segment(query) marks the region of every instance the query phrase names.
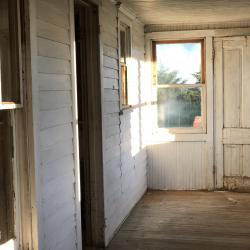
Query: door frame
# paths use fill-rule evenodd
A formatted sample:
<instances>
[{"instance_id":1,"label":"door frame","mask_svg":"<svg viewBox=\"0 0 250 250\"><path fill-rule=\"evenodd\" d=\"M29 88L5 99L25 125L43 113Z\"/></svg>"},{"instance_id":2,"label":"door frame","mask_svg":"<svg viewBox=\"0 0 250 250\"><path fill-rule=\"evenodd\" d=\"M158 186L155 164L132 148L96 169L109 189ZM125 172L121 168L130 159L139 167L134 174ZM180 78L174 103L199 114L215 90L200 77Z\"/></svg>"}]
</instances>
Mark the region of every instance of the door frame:
<instances>
[{"instance_id":1,"label":"door frame","mask_svg":"<svg viewBox=\"0 0 250 250\"><path fill-rule=\"evenodd\" d=\"M103 139L102 130L102 84L101 80L102 72L101 44L99 35L98 40L98 48L97 48L99 60L98 65L99 68L97 74L99 76L97 81L95 81L93 85L89 86L88 93L90 97L88 102L89 106L88 112L90 115L89 123L90 133L89 146L91 144L89 156L91 162L89 166L90 178L86 180L89 185L89 189L85 190L90 198L91 211L90 217L91 223L91 227L87 228L90 230L90 236L91 246L98 247L104 247L105 243L104 231L105 227L104 208L104 197L103 174L103 152L102 143ZM78 175L80 178L80 154L79 150L78 109L77 75L76 71L77 67L75 37L75 3L80 2L84 5L91 5L97 9L98 19L98 26L99 24L99 0L71 0L71 40L74 45L71 49L73 59L72 64L74 74L72 74L74 85L73 93L74 111L74 133L75 141L74 145L75 151L75 155L77 155ZM77 185L80 201L81 185L81 180L79 179ZM82 215L80 206L78 207L79 219ZM78 228L82 228L81 221L82 220L78 220ZM82 232L78 231L78 237L82 239Z\"/></svg>"}]
</instances>

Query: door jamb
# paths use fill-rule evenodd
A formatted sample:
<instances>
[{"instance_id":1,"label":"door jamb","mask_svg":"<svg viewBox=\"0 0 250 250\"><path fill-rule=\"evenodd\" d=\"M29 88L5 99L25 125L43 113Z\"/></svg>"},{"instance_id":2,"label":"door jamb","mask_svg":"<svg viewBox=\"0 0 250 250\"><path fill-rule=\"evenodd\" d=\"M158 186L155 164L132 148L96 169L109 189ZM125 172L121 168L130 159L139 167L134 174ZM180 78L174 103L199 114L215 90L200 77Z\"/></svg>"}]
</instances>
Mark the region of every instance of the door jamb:
<instances>
[{"instance_id":1,"label":"door jamb","mask_svg":"<svg viewBox=\"0 0 250 250\"><path fill-rule=\"evenodd\" d=\"M100 102L97 105L98 113L93 121L98 125L96 130L100 130L99 134L94 134L95 140L101 147L95 152L98 157L97 161L95 160L92 166L93 176L93 180L91 180L91 196L93 196L92 204L92 208L93 212L92 219L94 218L92 225L92 229L93 245L100 247L104 247L105 243L104 231L105 227L104 208L104 197L103 174L103 154L102 143L103 139L102 130L102 90L102 49L101 45L100 36L99 37L99 70L100 76L97 85L92 88L100 91L95 92L96 98L90 98L90 101L94 104L96 99ZM78 122L77 87L76 60L75 32L75 22L74 20L75 16L74 9L75 5L75 1L71 0L70 9L70 25L71 29L70 36L71 41L72 69L73 93L73 107L74 117L73 121L74 133L74 153L77 159L76 177L77 181L76 186L76 192L78 200L79 202L81 200L80 167L79 156L79 141ZM79 245L83 246L82 245L81 226L81 211L80 202L77 203L77 217L78 219L77 224L79 229L77 233ZM86 2L97 6L98 10L98 17L100 13L100 1L92 0Z\"/></svg>"}]
</instances>

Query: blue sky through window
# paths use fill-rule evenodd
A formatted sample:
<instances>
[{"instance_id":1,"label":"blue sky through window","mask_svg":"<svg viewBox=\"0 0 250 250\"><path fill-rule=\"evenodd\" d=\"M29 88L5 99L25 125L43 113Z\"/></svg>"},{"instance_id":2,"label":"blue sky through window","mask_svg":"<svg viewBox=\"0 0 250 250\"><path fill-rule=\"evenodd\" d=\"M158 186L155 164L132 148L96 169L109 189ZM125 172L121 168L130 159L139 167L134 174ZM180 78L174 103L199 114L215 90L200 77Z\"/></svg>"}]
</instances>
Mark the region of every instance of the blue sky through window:
<instances>
[{"instance_id":1,"label":"blue sky through window","mask_svg":"<svg viewBox=\"0 0 250 250\"><path fill-rule=\"evenodd\" d=\"M172 44L157 44L156 50L157 56L157 68L163 68L169 71L169 72L176 71L178 72L178 76L185 80L187 84L195 84L198 80L192 75L195 73L200 72L201 68L201 43L174 43Z\"/></svg>"}]
</instances>

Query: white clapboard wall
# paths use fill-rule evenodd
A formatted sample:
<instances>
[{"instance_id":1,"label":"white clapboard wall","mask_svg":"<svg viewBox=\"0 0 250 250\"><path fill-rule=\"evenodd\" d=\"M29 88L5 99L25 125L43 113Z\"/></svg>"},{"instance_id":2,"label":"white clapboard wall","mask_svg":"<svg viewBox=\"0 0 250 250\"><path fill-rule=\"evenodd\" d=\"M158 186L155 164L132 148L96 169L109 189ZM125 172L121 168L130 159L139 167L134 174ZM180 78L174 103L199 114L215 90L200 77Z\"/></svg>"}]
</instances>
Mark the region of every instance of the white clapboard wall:
<instances>
[{"instance_id":1,"label":"white clapboard wall","mask_svg":"<svg viewBox=\"0 0 250 250\"><path fill-rule=\"evenodd\" d=\"M36 136L39 143L37 146L39 164L37 172L37 188L39 219L39 240L41 249L54 249L69 250L77 248L77 226L75 185L76 181L75 173L76 163L74 153L73 132L73 101L72 88L73 84L72 80L71 47L72 45L70 37L70 7L71 1L67 0L33 0L34 9L31 10L37 15L31 21L36 33L32 35L36 44L32 57L35 61L36 67L35 81L33 83L33 91L38 91L33 95L34 101L37 105L37 112L34 116L37 132Z\"/></svg>"},{"instance_id":2,"label":"white clapboard wall","mask_svg":"<svg viewBox=\"0 0 250 250\"><path fill-rule=\"evenodd\" d=\"M147 128L146 124L143 124L143 117L146 114L147 106L140 107L140 105L136 108L124 111L123 115L119 115L119 87L118 78L119 74L118 67L118 49L117 18L117 10L114 4L109 1L102 1L102 5L100 9L101 39L103 74L102 82L103 86L103 147L104 169L104 187L105 209L105 235L106 243L108 243L118 228L144 193L147 187L146 168L146 141L145 137ZM144 63L144 35L143 26L135 20L132 23L132 58L130 72L132 72L129 82L131 91L137 95L133 100L135 105L141 103L140 97L143 86L142 78Z\"/></svg>"},{"instance_id":3,"label":"white clapboard wall","mask_svg":"<svg viewBox=\"0 0 250 250\"><path fill-rule=\"evenodd\" d=\"M217 116L216 123L216 156L217 178L217 183L219 187L223 187L232 190L250 190L250 114L249 110L250 104L250 37L243 37L235 37L219 38L215 40L215 75L216 97L216 112Z\"/></svg>"}]
</instances>

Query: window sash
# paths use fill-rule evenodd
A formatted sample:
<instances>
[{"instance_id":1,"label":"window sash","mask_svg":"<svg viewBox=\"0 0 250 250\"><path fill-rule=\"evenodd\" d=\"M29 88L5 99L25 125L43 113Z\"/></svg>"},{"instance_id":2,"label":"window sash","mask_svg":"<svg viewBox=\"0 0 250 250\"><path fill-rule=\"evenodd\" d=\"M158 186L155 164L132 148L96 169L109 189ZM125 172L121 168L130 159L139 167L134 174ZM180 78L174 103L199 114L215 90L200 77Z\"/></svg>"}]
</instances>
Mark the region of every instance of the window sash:
<instances>
[{"instance_id":1,"label":"window sash","mask_svg":"<svg viewBox=\"0 0 250 250\"><path fill-rule=\"evenodd\" d=\"M207 99L206 95L207 90L206 77L205 52L205 40L203 39L192 39L188 40L181 40L173 41L169 40L165 41L152 41L152 56L153 78L153 85L155 86L156 90L160 89L164 89L171 88L181 89L200 88L201 90L201 101L200 99L202 123L200 128L188 127L169 127L163 128L157 127L161 131L167 129L168 132L179 133L206 133L206 128L207 116L206 111L207 107ZM175 43L201 43L201 83L195 84L187 84L189 83L181 84L171 84L167 83L163 84L158 84L157 77L158 77L157 73L157 61L156 48L157 44L173 44ZM158 118L158 112L157 114L157 120Z\"/></svg>"},{"instance_id":2,"label":"window sash","mask_svg":"<svg viewBox=\"0 0 250 250\"><path fill-rule=\"evenodd\" d=\"M201 101L200 99L201 111L202 123L200 128L190 127L169 127L161 128L157 126L159 130L163 131L161 130L167 129L168 132L179 133L206 133L206 124L207 120L206 113L206 101L207 89L205 84L196 84L197 85L190 87L193 88L200 88L201 90ZM172 85L162 86L164 87L158 85L157 84L156 89L169 89L167 88L176 89L189 89L191 88L187 85L183 86L177 85L179 86L170 86ZM156 105L158 106L158 101L157 99ZM158 112L157 114L157 120L158 118Z\"/></svg>"},{"instance_id":3,"label":"window sash","mask_svg":"<svg viewBox=\"0 0 250 250\"><path fill-rule=\"evenodd\" d=\"M206 82L206 73L205 52L205 39L191 39L187 40L166 40L156 41L152 41L152 51L153 79L153 85L159 85L158 82L157 61L157 57L156 48L158 44L176 44L195 43L200 43L201 45L201 83L199 84L205 84ZM183 83L179 85L198 85L196 84L189 84L187 83L183 84ZM171 85L167 83L166 83L163 85Z\"/></svg>"},{"instance_id":4,"label":"window sash","mask_svg":"<svg viewBox=\"0 0 250 250\"><path fill-rule=\"evenodd\" d=\"M121 81L122 85L121 83L122 91L122 104L123 106L127 106L128 104L128 90L127 73L127 66L125 64L121 64Z\"/></svg>"}]
</instances>

